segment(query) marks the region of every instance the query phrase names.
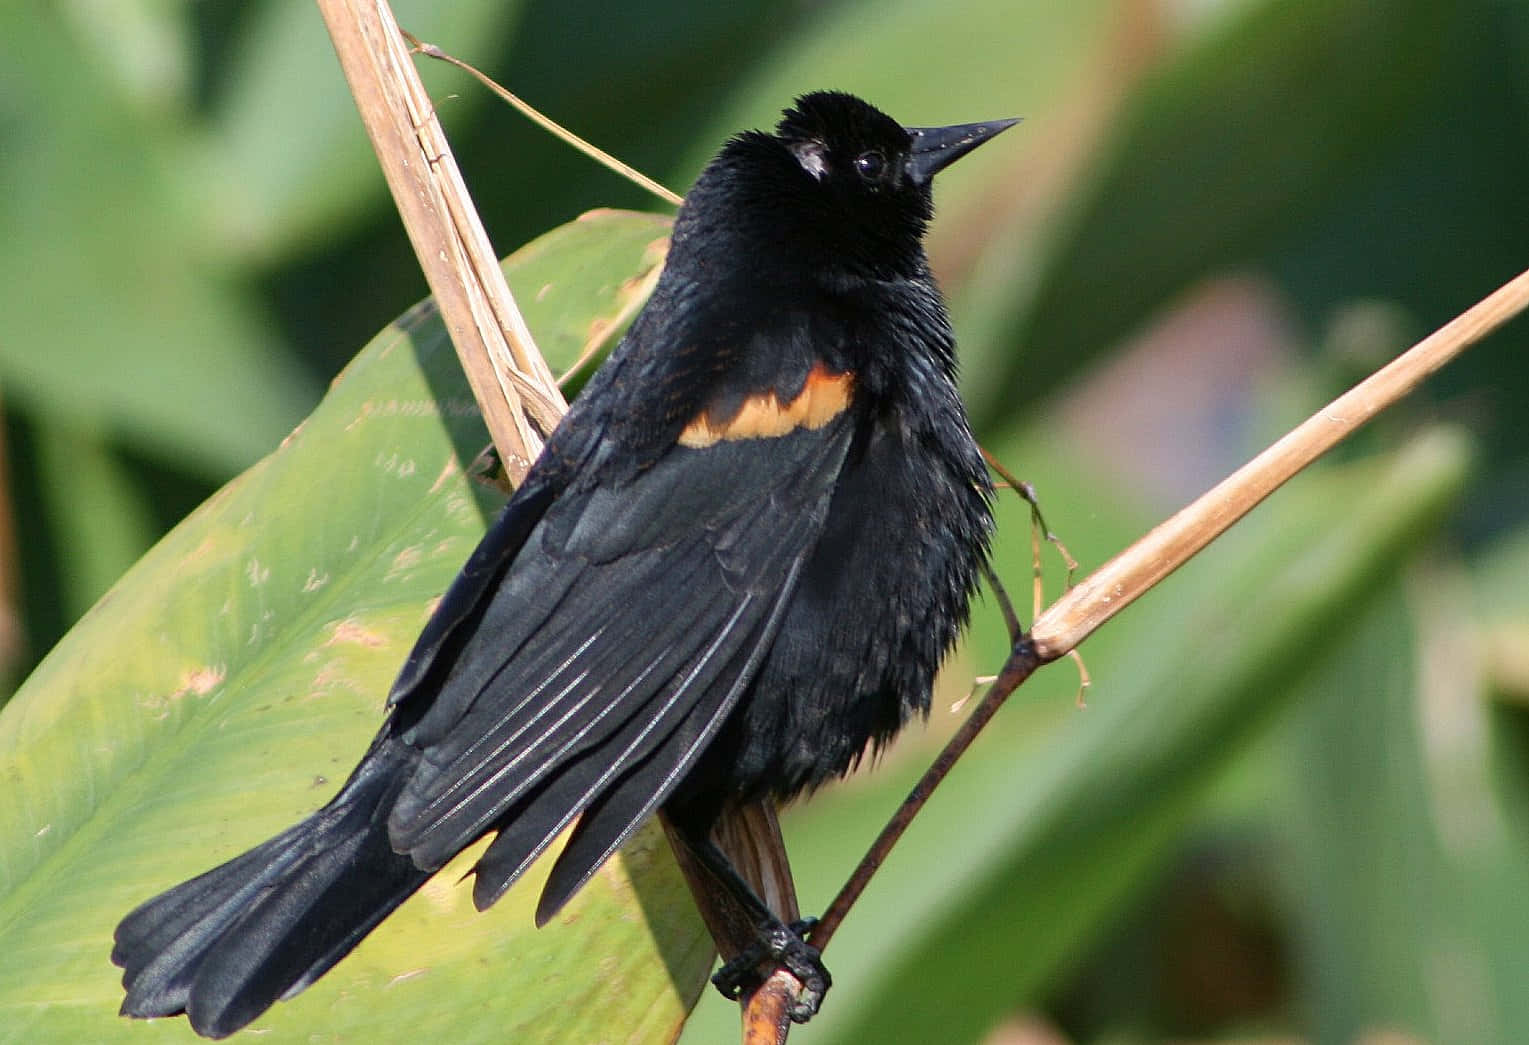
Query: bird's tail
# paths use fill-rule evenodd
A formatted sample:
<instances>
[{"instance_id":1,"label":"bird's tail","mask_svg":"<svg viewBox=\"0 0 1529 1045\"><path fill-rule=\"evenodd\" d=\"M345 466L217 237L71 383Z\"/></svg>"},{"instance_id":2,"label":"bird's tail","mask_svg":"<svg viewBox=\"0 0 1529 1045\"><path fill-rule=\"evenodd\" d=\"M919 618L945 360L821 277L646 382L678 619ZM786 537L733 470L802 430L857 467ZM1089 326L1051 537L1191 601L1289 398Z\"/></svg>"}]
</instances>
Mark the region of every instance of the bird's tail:
<instances>
[{"instance_id":1,"label":"bird's tail","mask_svg":"<svg viewBox=\"0 0 1529 1045\"><path fill-rule=\"evenodd\" d=\"M394 742L380 739L336 798L305 821L236 858L150 900L131 912L118 926L111 960L125 969L123 1014L147 1018L186 1012L194 1029L203 1036L222 1037L242 1028L274 1003L302 991L355 947L363 937L430 877L406 856L392 851L387 826L389 810L412 765L413 753Z\"/></svg>"}]
</instances>

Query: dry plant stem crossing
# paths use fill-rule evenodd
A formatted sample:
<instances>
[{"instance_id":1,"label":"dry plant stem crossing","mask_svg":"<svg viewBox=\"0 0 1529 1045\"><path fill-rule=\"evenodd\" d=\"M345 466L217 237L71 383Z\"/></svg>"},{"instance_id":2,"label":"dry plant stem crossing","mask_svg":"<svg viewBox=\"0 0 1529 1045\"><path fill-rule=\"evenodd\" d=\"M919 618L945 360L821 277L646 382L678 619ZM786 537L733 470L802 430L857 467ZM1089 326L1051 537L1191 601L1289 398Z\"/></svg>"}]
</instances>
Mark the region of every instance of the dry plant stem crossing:
<instances>
[{"instance_id":1,"label":"dry plant stem crossing","mask_svg":"<svg viewBox=\"0 0 1529 1045\"><path fill-rule=\"evenodd\" d=\"M542 439L566 410L566 405L509 291L400 30L385 0L317 0L359 111L416 254L507 472L517 483L541 449Z\"/></svg>"},{"instance_id":2,"label":"dry plant stem crossing","mask_svg":"<svg viewBox=\"0 0 1529 1045\"><path fill-rule=\"evenodd\" d=\"M617 158L594 145L546 116L476 68L431 43L421 41L406 31L402 35L419 54L451 64L472 76L508 104L543 129L622 177L644 189L665 202L677 207L683 203L682 197Z\"/></svg>"},{"instance_id":3,"label":"dry plant stem crossing","mask_svg":"<svg viewBox=\"0 0 1529 1045\"><path fill-rule=\"evenodd\" d=\"M880 865L949 770L1006 699L1038 667L1068 654L1095 630L1192 557L1294 475L1467 348L1529 306L1529 275L1526 271L1323 408L1217 486L1162 523L1082 581L1038 617L1029 634L1016 643L995 683L894 815L811 933L812 945L824 949Z\"/></svg>"},{"instance_id":4,"label":"dry plant stem crossing","mask_svg":"<svg viewBox=\"0 0 1529 1045\"><path fill-rule=\"evenodd\" d=\"M1030 634L1043 661L1053 660L1075 647L1101 625L1197 553L1291 477L1385 409L1415 389L1427 377L1529 305L1529 271L1513 279L1320 410L1201 497L1158 526L1079 583L1038 618Z\"/></svg>"}]
</instances>

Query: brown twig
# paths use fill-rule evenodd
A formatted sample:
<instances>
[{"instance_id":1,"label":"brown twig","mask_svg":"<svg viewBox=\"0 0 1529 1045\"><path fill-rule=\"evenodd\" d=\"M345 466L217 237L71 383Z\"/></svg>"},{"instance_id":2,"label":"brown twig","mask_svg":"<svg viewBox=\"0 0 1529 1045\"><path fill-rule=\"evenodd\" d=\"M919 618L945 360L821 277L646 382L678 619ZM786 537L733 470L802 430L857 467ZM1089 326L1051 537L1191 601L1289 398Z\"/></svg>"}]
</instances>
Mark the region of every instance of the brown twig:
<instances>
[{"instance_id":1,"label":"brown twig","mask_svg":"<svg viewBox=\"0 0 1529 1045\"><path fill-rule=\"evenodd\" d=\"M798 920L799 912L792 877L773 802L762 801L727 808L713 830L713 839L773 913L788 923ZM659 817L703 919L724 961L731 961L756 942L755 918L695 859L684 840L661 811ZM741 1000L743 1045L785 1045L791 1024L789 1014L801 985L784 969L772 971L753 992Z\"/></svg>"},{"instance_id":2,"label":"brown twig","mask_svg":"<svg viewBox=\"0 0 1529 1045\"><path fill-rule=\"evenodd\" d=\"M415 251L506 470L517 481L541 449L542 440L566 410L566 404L515 305L399 29L385 0L317 0L363 121Z\"/></svg>"},{"instance_id":3,"label":"brown twig","mask_svg":"<svg viewBox=\"0 0 1529 1045\"><path fill-rule=\"evenodd\" d=\"M778 969L742 1004L742 1045L786 1045L792 1023L789 1012L802 985L786 969Z\"/></svg>"},{"instance_id":4,"label":"brown twig","mask_svg":"<svg viewBox=\"0 0 1529 1045\"><path fill-rule=\"evenodd\" d=\"M978 447L989 468L1002 480L1002 484L1015 492L1030 507L1032 522L1042 539L1053 546L1063 561L1066 571L1064 587L1070 589L1079 564L1061 540L1050 528L1045 520L1037 491L1031 483L1019 479L1012 473L986 448ZM1035 608L1035 615L1039 615L1041 607L1038 603ZM1037 555L1035 566L1037 573L1040 567Z\"/></svg>"},{"instance_id":5,"label":"brown twig","mask_svg":"<svg viewBox=\"0 0 1529 1045\"><path fill-rule=\"evenodd\" d=\"M1524 272L1319 411L1221 483L1157 527L1071 589L1037 618L1027 638L1015 645L998 678L885 827L813 930L810 942L824 949L887 855L954 764L1011 693L1039 666L1068 654L1099 627L1196 554L1290 478L1380 412L1413 390L1421 381L1529 305L1529 272Z\"/></svg>"},{"instance_id":6,"label":"brown twig","mask_svg":"<svg viewBox=\"0 0 1529 1045\"><path fill-rule=\"evenodd\" d=\"M431 43L421 41L405 31L404 36L418 53L451 64L472 76L509 105L548 132L617 174L642 188L669 204L677 207L683 202L682 197L661 184L547 117L475 67Z\"/></svg>"},{"instance_id":7,"label":"brown twig","mask_svg":"<svg viewBox=\"0 0 1529 1045\"><path fill-rule=\"evenodd\" d=\"M888 822L810 934L811 945L824 949L850 910L896 843L926 803L936 788L1013 691L1044 663L1028 637L1023 637L1016 643L992 687L952 737Z\"/></svg>"},{"instance_id":8,"label":"brown twig","mask_svg":"<svg viewBox=\"0 0 1529 1045\"><path fill-rule=\"evenodd\" d=\"M1529 306L1529 271L1507 283L1320 410L1200 498L1169 518L1079 583L1037 620L1031 634L1043 660L1052 660L1081 643L1092 632L1188 560L1295 474L1414 388L1434 371Z\"/></svg>"}]
</instances>

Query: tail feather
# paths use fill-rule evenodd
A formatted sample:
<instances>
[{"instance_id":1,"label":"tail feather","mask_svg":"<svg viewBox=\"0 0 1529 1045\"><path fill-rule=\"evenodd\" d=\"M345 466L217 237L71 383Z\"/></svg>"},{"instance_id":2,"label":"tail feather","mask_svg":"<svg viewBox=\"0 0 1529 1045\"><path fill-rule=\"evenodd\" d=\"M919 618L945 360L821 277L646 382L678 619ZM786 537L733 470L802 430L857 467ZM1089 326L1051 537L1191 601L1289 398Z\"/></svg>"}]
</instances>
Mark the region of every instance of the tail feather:
<instances>
[{"instance_id":1,"label":"tail feather","mask_svg":"<svg viewBox=\"0 0 1529 1045\"><path fill-rule=\"evenodd\" d=\"M407 857L393 851L388 839L387 812L406 775L411 753L387 743L376 746L336 799L309 819L244 854L141 905L119 924L112 960L125 969L123 1014L144 1017L186 1012L194 1029L207 1037L223 1037L245 1026L273 1004L304 989L348 953L363 937L430 877Z\"/></svg>"},{"instance_id":2,"label":"tail feather","mask_svg":"<svg viewBox=\"0 0 1529 1045\"><path fill-rule=\"evenodd\" d=\"M111 961L124 968L123 985L127 992L122 1007L123 1015L160 1016L183 1012L188 1003L191 982L207 952L249 908L249 903L297 860L296 847L310 826L304 822L238 857L144 903L124 918L117 928Z\"/></svg>"}]
</instances>

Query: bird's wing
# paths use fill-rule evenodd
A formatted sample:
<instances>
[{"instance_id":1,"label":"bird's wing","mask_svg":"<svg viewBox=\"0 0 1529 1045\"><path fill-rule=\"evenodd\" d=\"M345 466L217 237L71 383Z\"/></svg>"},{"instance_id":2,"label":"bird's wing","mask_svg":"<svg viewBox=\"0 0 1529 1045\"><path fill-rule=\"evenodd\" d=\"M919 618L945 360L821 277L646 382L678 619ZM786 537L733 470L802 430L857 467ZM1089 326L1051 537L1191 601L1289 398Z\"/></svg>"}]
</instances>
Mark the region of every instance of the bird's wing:
<instances>
[{"instance_id":1,"label":"bird's wing","mask_svg":"<svg viewBox=\"0 0 1529 1045\"><path fill-rule=\"evenodd\" d=\"M423 753L418 768L393 807L389 822L393 844L423 868L436 868L490 829L501 832L476 869L475 902L490 904L579 813L589 810L545 900L559 906L668 794L720 724L766 652L802 562L817 542L854 430L846 407L761 424L745 410L720 423L702 417L672 450L624 484L573 485L556 497L533 524L501 521L440 608L441 626L428 629L396 689L401 737Z\"/></svg>"},{"instance_id":2,"label":"bird's wing","mask_svg":"<svg viewBox=\"0 0 1529 1045\"><path fill-rule=\"evenodd\" d=\"M533 469L493 523L437 605L390 690L388 704L395 705L429 693L438 685L442 674L450 668L455 645L475 630L476 620L488 603L486 597L508 568L554 500L558 487L541 472Z\"/></svg>"}]
</instances>

